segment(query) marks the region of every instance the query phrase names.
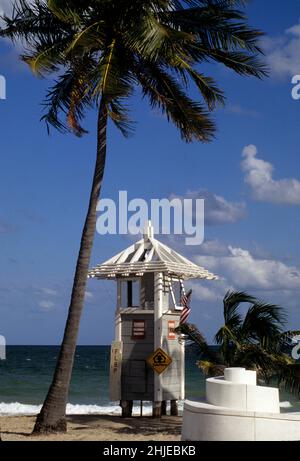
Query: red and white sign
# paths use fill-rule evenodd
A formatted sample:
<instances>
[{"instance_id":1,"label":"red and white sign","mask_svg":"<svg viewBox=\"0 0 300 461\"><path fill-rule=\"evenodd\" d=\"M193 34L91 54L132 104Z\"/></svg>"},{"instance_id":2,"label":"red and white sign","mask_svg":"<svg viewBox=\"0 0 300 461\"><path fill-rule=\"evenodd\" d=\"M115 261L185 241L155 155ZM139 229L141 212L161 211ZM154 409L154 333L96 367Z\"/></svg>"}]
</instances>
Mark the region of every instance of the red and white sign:
<instances>
[{"instance_id":1,"label":"red and white sign","mask_svg":"<svg viewBox=\"0 0 300 461\"><path fill-rule=\"evenodd\" d=\"M145 337L145 321L143 320L134 320L132 324L132 339L144 339Z\"/></svg>"},{"instance_id":2,"label":"red and white sign","mask_svg":"<svg viewBox=\"0 0 300 461\"><path fill-rule=\"evenodd\" d=\"M176 339L176 335L174 329L175 331L175 321L173 320L169 320L168 323L168 339L170 340L174 340Z\"/></svg>"}]
</instances>

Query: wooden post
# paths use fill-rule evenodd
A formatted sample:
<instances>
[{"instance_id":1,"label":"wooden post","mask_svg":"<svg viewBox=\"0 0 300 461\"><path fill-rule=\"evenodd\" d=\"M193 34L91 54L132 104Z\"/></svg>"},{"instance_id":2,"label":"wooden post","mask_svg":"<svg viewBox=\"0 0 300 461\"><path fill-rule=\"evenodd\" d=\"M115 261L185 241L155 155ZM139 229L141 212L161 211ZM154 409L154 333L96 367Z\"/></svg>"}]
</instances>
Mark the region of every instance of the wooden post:
<instances>
[{"instance_id":1,"label":"wooden post","mask_svg":"<svg viewBox=\"0 0 300 461\"><path fill-rule=\"evenodd\" d=\"M115 340L118 341L122 341L121 326L121 314L120 316L121 310L121 282L122 281L118 280L117 285L117 303L115 315Z\"/></svg>"},{"instance_id":2,"label":"wooden post","mask_svg":"<svg viewBox=\"0 0 300 461\"><path fill-rule=\"evenodd\" d=\"M184 339L180 345L180 363L181 361L180 369L181 367L180 374L180 400L184 400L185 398L185 342Z\"/></svg>"},{"instance_id":3,"label":"wooden post","mask_svg":"<svg viewBox=\"0 0 300 461\"><path fill-rule=\"evenodd\" d=\"M123 418L127 417L131 417L132 416L133 402L132 400L121 400L122 416Z\"/></svg>"},{"instance_id":4,"label":"wooden post","mask_svg":"<svg viewBox=\"0 0 300 461\"><path fill-rule=\"evenodd\" d=\"M161 415L164 416L167 414L167 403L164 399L161 403Z\"/></svg>"},{"instance_id":5,"label":"wooden post","mask_svg":"<svg viewBox=\"0 0 300 461\"><path fill-rule=\"evenodd\" d=\"M110 400L113 401L121 400L122 396L121 395L121 384L122 362L122 341L114 341L111 346L110 365L109 393Z\"/></svg>"},{"instance_id":6,"label":"wooden post","mask_svg":"<svg viewBox=\"0 0 300 461\"><path fill-rule=\"evenodd\" d=\"M153 418L161 418L161 402L153 402L153 406L152 415Z\"/></svg>"},{"instance_id":7,"label":"wooden post","mask_svg":"<svg viewBox=\"0 0 300 461\"><path fill-rule=\"evenodd\" d=\"M178 404L177 400L171 400L171 410L170 412L171 416L178 416Z\"/></svg>"},{"instance_id":8,"label":"wooden post","mask_svg":"<svg viewBox=\"0 0 300 461\"><path fill-rule=\"evenodd\" d=\"M155 289L154 298L154 350L162 347L162 305L163 283L163 273L155 273L154 280L154 291ZM161 417L162 388L162 375L154 372L154 392L153 413L153 417L157 418Z\"/></svg>"}]
</instances>

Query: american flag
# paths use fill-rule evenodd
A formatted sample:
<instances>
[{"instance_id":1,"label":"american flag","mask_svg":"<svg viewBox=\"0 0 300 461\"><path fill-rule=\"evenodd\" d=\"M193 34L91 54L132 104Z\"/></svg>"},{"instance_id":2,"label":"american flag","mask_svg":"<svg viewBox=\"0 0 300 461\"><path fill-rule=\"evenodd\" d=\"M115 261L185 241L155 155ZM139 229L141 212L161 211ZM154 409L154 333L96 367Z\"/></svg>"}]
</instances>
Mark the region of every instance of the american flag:
<instances>
[{"instance_id":1,"label":"american flag","mask_svg":"<svg viewBox=\"0 0 300 461\"><path fill-rule=\"evenodd\" d=\"M186 322L191 311L191 309L189 306L192 292L191 288L185 295L184 291L181 297L181 304L183 307L180 318L180 325L186 323Z\"/></svg>"}]
</instances>

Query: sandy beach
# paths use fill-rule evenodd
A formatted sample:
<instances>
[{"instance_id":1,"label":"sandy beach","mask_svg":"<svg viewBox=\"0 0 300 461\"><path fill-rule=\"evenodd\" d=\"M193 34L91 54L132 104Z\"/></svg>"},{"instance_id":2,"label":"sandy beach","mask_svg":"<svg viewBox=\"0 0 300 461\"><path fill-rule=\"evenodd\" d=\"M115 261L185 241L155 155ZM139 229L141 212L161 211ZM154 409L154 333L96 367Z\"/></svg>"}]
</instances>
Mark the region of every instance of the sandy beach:
<instances>
[{"instance_id":1,"label":"sandy beach","mask_svg":"<svg viewBox=\"0 0 300 461\"><path fill-rule=\"evenodd\" d=\"M150 417L145 417L121 418L116 416L78 415L74 416L68 416L68 432L64 434L52 434L48 436L31 436L35 418L31 416L6 416L0 417L0 422L1 436L3 441L40 441L44 440L51 441L133 441L176 441L180 440L181 426L182 418L166 416L158 420Z\"/></svg>"}]
</instances>

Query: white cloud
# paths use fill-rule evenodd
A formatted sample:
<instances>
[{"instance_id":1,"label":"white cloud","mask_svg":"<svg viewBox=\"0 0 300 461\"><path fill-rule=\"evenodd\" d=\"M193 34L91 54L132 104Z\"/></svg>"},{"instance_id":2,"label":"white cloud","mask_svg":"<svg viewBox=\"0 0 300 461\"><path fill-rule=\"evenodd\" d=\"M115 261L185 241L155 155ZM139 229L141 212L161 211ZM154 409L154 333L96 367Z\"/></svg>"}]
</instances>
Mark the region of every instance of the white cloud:
<instances>
[{"instance_id":1,"label":"white cloud","mask_svg":"<svg viewBox=\"0 0 300 461\"><path fill-rule=\"evenodd\" d=\"M243 107L239 104L230 104L224 108L228 112L241 116L249 117L254 118L260 118L261 116L261 114L257 111L252 109L248 109Z\"/></svg>"},{"instance_id":2,"label":"white cloud","mask_svg":"<svg viewBox=\"0 0 300 461\"><path fill-rule=\"evenodd\" d=\"M300 267L282 260L278 260L267 251L259 247L258 252L255 246L253 251L236 245L229 245L219 240L211 240L203 243L199 248L198 254L188 255L194 262L218 275L219 279L214 281L204 281L194 280L186 282L187 288L193 288L191 322L197 324L209 341L213 341L213 335L223 323L223 300L225 293L229 290L245 291L254 296L267 302L274 303L288 310L288 328L297 328L299 321L300 275ZM174 246L180 252L184 254L182 246ZM176 242L172 241L173 247Z\"/></svg>"},{"instance_id":3,"label":"white cloud","mask_svg":"<svg viewBox=\"0 0 300 461\"><path fill-rule=\"evenodd\" d=\"M200 199L204 199L205 215L205 225L211 225L233 223L245 218L246 214L246 207L245 203L241 202L232 202L219 195L213 193L206 190L201 190L197 191L188 191L184 197L176 197L182 199L194 199L192 200ZM174 198L175 196L170 197Z\"/></svg>"},{"instance_id":4,"label":"white cloud","mask_svg":"<svg viewBox=\"0 0 300 461\"><path fill-rule=\"evenodd\" d=\"M216 239L214 240L205 240L199 247L199 252L203 255L225 256L229 254L228 246L224 243Z\"/></svg>"},{"instance_id":5,"label":"white cloud","mask_svg":"<svg viewBox=\"0 0 300 461\"><path fill-rule=\"evenodd\" d=\"M274 168L272 164L257 157L257 148L253 145L248 145L243 150L243 155L244 159L241 164L242 169L245 173L245 182L250 186L253 198L260 201L294 205L300 205L300 181L296 179L281 179L277 180L273 179L273 172Z\"/></svg>"},{"instance_id":6,"label":"white cloud","mask_svg":"<svg viewBox=\"0 0 300 461\"><path fill-rule=\"evenodd\" d=\"M43 300L38 303L38 304L40 308L44 311L48 311L52 309L55 305L53 302L45 300Z\"/></svg>"},{"instance_id":7,"label":"white cloud","mask_svg":"<svg viewBox=\"0 0 300 461\"><path fill-rule=\"evenodd\" d=\"M219 326L223 324L223 300L225 293L229 290L236 290L245 291L267 302L274 303L288 309L289 317L288 328L296 328L299 323L299 306L298 302L300 295L300 268L274 259L258 259L250 252L243 248L228 246L228 255L220 256L197 255L194 259L196 263L210 270L219 276L219 281L193 281L188 284L193 289L191 322L196 323L209 339L213 341L213 337Z\"/></svg>"},{"instance_id":8,"label":"white cloud","mask_svg":"<svg viewBox=\"0 0 300 461\"><path fill-rule=\"evenodd\" d=\"M42 290L41 291L46 294L52 296L56 296L58 295L58 291L56 290L55 290L48 288L42 288Z\"/></svg>"},{"instance_id":9,"label":"white cloud","mask_svg":"<svg viewBox=\"0 0 300 461\"><path fill-rule=\"evenodd\" d=\"M201 283L198 282L190 282L189 285L192 288L193 292L193 297L197 298L199 300L208 302L212 302L217 301L219 300L221 295L220 296L219 290L220 286L216 287L217 286L199 284Z\"/></svg>"},{"instance_id":10,"label":"white cloud","mask_svg":"<svg viewBox=\"0 0 300 461\"><path fill-rule=\"evenodd\" d=\"M4 13L9 14L12 10L12 4L13 4L11 0L0 0L0 15L3 15Z\"/></svg>"},{"instance_id":11,"label":"white cloud","mask_svg":"<svg viewBox=\"0 0 300 461\"><path fill-rule=\"evenodd\" d=\"M266 58L273 75L283 78L289 78L294 75L300 74L300 21L299 23L291 27L285 31L285 34L279 37L268 38L264 39L263 44L266 54Z\"/></svg>"},{"instance_id":12,"label":"white cloud","mask_svg":"<svg viewBox=\"0 0 300 461\"><path fill-rule=\"evenodd\" d=\"M196 262L220 276L223 288L230 286L242 290L262 290L269 291L286 290L290 291L296 290L300 290L300 271L297 267L287 265L281 261L269 259L259 259L254 257L249 251L245 249L228 246L229 256L197 256Z\"/></svg>"},{"instance_id":13,"label":"white cloud","mask_svg":"<svg viewBox=\"0 0 300 461\"><path fill-rule=\"evenodd\" d=\"M92 292L88 291L86 291L85 294L85 301L88 302L92 302L90 301L94 298L94 294Z\"/></svg>"}]
</instances>

